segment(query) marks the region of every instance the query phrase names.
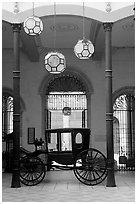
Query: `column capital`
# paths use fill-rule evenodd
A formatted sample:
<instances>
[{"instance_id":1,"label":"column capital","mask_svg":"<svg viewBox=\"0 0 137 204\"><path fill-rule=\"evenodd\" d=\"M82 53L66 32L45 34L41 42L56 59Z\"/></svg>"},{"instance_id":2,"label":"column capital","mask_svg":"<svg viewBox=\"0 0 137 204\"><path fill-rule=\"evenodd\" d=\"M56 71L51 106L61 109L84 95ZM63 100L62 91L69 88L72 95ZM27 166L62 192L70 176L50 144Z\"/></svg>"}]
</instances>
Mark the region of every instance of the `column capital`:
<instances>
[{"instance_id":1,"label":"column capital","mask_svg":"<svg viewBox=\"0 0 137 204\"><path fill-rule=\"evenodd\" d=\"M14 32L19 32L21 30L22 24L20 23L12 23L11 25L13 29Z\"/></svg>"},{"instance_id":2,"label":"column capital","mask_svg":"<svg viewBox=\"0 0 137 204\"><path fill-rule=\"evenodd\" d=\"M111 31L112 29L113 23L111 22L107 23L103 23L104 30L107 31Z\"/></svg>"}]
</instances>

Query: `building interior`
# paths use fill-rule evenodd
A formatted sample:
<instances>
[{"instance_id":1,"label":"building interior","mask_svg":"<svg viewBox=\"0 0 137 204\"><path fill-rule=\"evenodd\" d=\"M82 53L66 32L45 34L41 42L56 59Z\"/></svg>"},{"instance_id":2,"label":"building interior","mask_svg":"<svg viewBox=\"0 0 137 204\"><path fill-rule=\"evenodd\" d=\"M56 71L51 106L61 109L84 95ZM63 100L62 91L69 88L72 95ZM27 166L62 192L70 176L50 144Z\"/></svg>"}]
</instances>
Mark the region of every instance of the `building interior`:
<instances>
[{"instance_id":1,"label":"building interior","mask_svg":"<svg viewBox=\"0 0 137 204\"><path fill-rule=\"evenodd\" d=\"M110 105L113 113L111 126L113 129L111 140L112 139L114 162L114 170L125 171L135 170L135 2L55 2L57 3L52 2L3 2L2 5L2 137L2 165L3 171L11 172L13 147L14 111L14 96L19 102L20 125L18 130L19 136L19 146L31 152L35 150L34 140L40 140L45 141L45 130L63 128L87 128L91 129L90 136L89 146L98 149L107 157L108 140L106 136L107 129L106 124L106 113ZM61 151L72 151L72 145L70 135L64 133L62 137ZM57 140L51 134L47 142L49 151L57 151ZM16 29L13 25L20 25L18 44L19 42L18 53L15 53ZM91 43L83 51L79 44L76 49L76 44L83 39L88 39ZM27 23L26 19L35 17L34 16L38 18L34 27ZM111 40L110 44L111 52L107 52L107 33L111 35ZM106 71L110 68L112 72L111 82L107 81ZM107 31L105 24L111 25ZM126 158L126 163L121 161L121 159ZM19 77L19 83L14 80ZM110 82L113 87L108 87ZM18 96L15 95L18 88ZM19 84L15 88L15 83ZM108 97L110 99L107 104ZM20 76L17 75L19 71Z\"/></svg>"}]
</instances>

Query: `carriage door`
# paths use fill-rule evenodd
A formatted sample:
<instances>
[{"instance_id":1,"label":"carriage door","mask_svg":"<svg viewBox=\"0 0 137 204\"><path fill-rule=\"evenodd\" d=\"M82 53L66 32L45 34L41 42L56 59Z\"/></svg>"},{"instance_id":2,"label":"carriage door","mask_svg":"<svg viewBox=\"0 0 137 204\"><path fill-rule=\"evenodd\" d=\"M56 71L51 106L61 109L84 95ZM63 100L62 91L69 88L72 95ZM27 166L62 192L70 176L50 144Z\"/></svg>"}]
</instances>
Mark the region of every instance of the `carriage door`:
<instances>
[{"instance_id":1,"label":"carriage door","mask_svg":"<svg viewBox=\"0 0 137 204\"><path fill-rule=\"evenodd\" d=\"M117 167L120 169L128 170L129 169L134 168L135 152L135 98L133 93L127 93L120 95L115 101L113 106L114 116L113 122L114 142L114 158L117 163Z\"/></svg>"}]
</instances>

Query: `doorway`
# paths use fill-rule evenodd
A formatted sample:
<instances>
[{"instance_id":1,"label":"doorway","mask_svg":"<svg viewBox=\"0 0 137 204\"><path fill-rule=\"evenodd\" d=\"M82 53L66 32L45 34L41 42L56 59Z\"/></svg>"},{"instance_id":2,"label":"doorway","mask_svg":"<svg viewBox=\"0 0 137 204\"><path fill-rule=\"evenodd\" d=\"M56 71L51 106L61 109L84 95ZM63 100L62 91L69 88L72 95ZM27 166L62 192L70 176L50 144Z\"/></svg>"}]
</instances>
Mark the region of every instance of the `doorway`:
<instances>
[{"instance_id":1,"label":"doorway","mask_svg":"<svg viewBox=\"0 0 137 204\"><path fill-rule=\"evenodd\" d=\"M88 100L89 98L89 94L87 97L87 88L83 81L76 76L71 74L63 74L56 76L51 80L50 80L46 90L46 98L44 106L46 107L44 113L45 111L45 128L47 129L64 128L87 128L88 126L88 104L92 101ZM70 137L64 134L63 139L64 143L64 147L62 148L66 148L71 151ZM50 145L52 150L52 143L54 143L54 141L52 141L52 137L50 137L48 142Z\"/></svg>"},{"instance_id":2,"label":"doorway","mask_svg":"<svg viewBox=\"0 0 137 204\"><path fill-rule=\"evenodd\" d=\"M115 99L113 107L114 114L113 115L114 117L113 122L114 142L114 158L117 163L117 167L120 169L131 169L133 170L135 166L135 97L133 91L128 91L122 93Z\"/></svg>"}]
</instances>

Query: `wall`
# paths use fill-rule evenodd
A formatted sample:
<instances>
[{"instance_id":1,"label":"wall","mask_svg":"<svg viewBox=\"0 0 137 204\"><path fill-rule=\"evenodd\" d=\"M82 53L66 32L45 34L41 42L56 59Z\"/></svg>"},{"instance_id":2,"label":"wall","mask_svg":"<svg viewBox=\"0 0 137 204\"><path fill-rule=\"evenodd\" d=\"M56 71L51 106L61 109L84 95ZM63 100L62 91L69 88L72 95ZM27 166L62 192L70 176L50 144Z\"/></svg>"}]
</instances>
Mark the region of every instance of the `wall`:
<instances>
[{"instance_id":1,"label":"wall","mask_svg":"<svg viewBox=\"0 0 137 204\"><path fill-rule=\"evenodd\" d=\"M84 73L85 78L87 78L91 83L93 87L94 92L91 97L91 118L92 140L92 145L100 150L105 153L106 151L105 147L106 143L106 138L105 134L106 130L105 121L105 68L104 55L100 61L85 60L81 60L77 59L72 49L65 49L61 51L65 55L67 63L67 69L73 69L78 72ZM22 130L21 145L28 149L33 150L33 146L27 144L27 131L28 127L36 127L36 138L45 137L41 134L42 130L42 108L41 97L39 93L39 88L44 78L48 76L48 72L44 70L44 54L46 55L48 53L44 53L40 58L40 62L34 63L30 62L26 55L21 52L20 63L21 74L20 87L20 95L24 102L26 108L23 113L22 118ZM118 89L124 86L134 86L134 77L135 73L134 62L134 48L124 48L118 49L114 48L113 51L113 56L112 60L113 64L113 92ZM2 86L8 88L12 89L12 81L13 59L13 54L12 50L8 49L4 49L2 55Z\"/></svg>"}]
</instances>

